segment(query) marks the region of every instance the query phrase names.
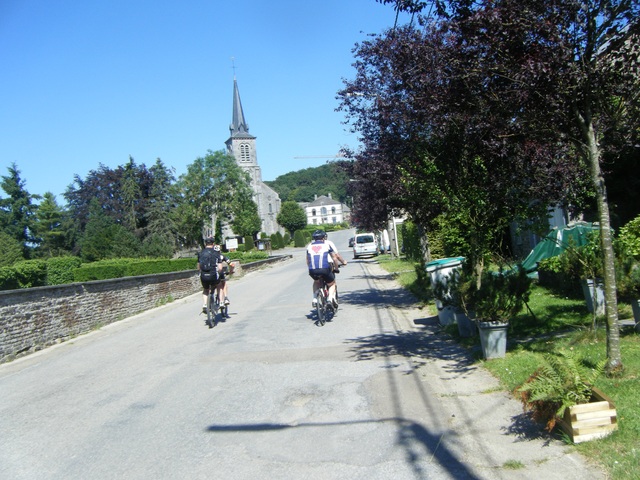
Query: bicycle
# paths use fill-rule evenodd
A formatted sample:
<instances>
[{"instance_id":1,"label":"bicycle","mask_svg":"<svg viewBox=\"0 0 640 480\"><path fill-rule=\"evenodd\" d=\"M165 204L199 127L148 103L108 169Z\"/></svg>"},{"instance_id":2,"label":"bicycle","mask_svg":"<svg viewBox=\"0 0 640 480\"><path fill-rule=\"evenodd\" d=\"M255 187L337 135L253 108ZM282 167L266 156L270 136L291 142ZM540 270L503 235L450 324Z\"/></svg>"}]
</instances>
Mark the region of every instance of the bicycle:
<instances>
[{"instance_id":1,"label":"bicycle","mask_svg":"<svg viewBox=\"0 0 640 480\"><path fill-rule=\"evenodd\" d=\"M331 320L337 314L338 306L338 291L336 285L335 296L335 304L329 301L329 289L325 280L321 278L321 285L316 294L316 310L319 326L324 326L326 322ZM334 266L334 273L339 273L339 268Z\"/></svg>"},{"instance_id":2,"label":"bicycle","mask_svg":"<svg viewBox=\"0 0 640 480\"><path fill-rule=\"evenodd\" d=\"M219 298L219 294L218 290L216 286L210 286L207 304L207 323L210 328L214 328L217 324L217 314L221 307Z\"/></svg>"}]
</instances>

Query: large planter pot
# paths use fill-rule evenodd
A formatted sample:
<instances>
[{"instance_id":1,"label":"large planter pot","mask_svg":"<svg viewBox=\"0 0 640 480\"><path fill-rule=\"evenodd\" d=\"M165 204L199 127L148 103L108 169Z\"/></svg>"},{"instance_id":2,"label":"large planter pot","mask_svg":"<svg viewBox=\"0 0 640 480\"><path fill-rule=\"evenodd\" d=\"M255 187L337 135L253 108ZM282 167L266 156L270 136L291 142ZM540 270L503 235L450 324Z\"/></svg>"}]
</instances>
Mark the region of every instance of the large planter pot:
<instances>
[{"instance_id":1,"label":"large planter pot","mask_svg":"<svg viewBox=\"0 0 640 480\"><path fill-rule=\"evenodd\" d=\"M640 333L640 299L636 299L631 302L632 310L635 323L635 330Z\"/></svg>"},{"instance_id":2,"label":"large planter pot","mask_svg":"<svg viewBox=\"0 0 640 480\"><path fill-rule=\"evenodd\" d=\"M488 322L478 321L477 323L484 359L503 358L506 353L506 344L508 323L498 322Z\"/></svg>"},{"instance_id":3,"label":"large planter pot","mask_svg":"<svg viewBox=\"0 0 640 480\"><path fill-rule=\"evenodd\" d=\"M604 285L600 279L595 280L593 279L582 279L581 283L587 306L588 312L594 312L598 315L605 315L604 290Z\"/></svg>"},{"instance_id":4,"label":"large planter pot","mask_svg":"<svg viewBox=\"0 0 640 480\"><path fill-rule=\"evenodd\" d=\"M590 403L577 405L566 409L563 418L558 421L559 425L572 439L573 443L578 443L597 438L601 438L609 434L617 428L617 415L615 406L610 398L596 388L592 389L592 397Z\"/></svg>"},{"instance_id":5,"label":"large planter pot","mask_svg":"<svg viewBox=\"0 0 640 480\"><path fill-rule=\"evenodd\" d=\"M450 306L444 306L440 303L438 307L438 313L439 323L443 326L450 325L455 322L454 311L454 307Z\"/></svg>"},{"instance_id":6,"label":"large planter pot","mask_svg":"<svg viewBox=\"0 0 640 480\"><path fill-rule=\"evenodd\" d=\"M463 311L455 309L454 312L454 317L457 324L459 333L461 337L472 337L477 335L477 329L475 321L470 319Z\"/></svg>"}]
</instances>

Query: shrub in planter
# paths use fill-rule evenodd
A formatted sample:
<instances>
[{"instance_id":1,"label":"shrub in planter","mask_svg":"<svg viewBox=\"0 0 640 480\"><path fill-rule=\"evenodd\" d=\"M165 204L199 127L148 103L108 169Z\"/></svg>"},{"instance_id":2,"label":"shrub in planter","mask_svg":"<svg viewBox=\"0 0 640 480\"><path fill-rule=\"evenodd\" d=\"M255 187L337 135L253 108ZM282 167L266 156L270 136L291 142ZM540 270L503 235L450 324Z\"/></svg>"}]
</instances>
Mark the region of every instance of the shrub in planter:
<instances>
[{"instance_id":1,"label":"shrub in planter","mask_svg":"<svg viewBox=\"0 0 640 480\"><path fill-rule=\"evenodd\" d=\"M529 289L532 281L521 267L510 270L505 270L501 268L498 272L484 271L482 275L480 284L471 289L468 302L478 321L507 323L521 311L529 296Z\"/></svg>"},{"instance_id":2,"label":"shrub in planter","mask_svg":"<svg viewBox=\"0 0 640 480\"><path fill-rule=\"evenodd\" d=\"M602 360L594 366L590 366L571 351L561 351L556 355L548 354L542 358L542 364L523 385L517 388L516 392L520 397L526 409L532 411L535 420L545 424L547 430L551 431L559 420L564 416L566 409L575 405L589 403L593 393L594 384L597 378L603 374L607 359Z\"/></svg>"}]
</instances>

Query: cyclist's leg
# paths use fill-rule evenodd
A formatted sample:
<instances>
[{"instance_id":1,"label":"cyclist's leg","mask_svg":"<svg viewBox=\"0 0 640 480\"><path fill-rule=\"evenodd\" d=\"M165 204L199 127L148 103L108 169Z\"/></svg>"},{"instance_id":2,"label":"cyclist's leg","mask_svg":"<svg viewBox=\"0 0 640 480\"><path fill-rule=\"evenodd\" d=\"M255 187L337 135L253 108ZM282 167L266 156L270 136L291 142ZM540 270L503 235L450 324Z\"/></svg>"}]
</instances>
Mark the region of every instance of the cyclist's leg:
<instances>
[{"instance_id":1,"label":"cyclist's leg","mask_svg":"<svg viewBox=\"0 0 640 480\"><path fill-rule=\"evenodd\" d=\"M317 304L317 296L318 292L321 288L321 286L320 275L314 270L309 270L309 276L313 279L312 290L312 305L314 308Z\"/></svg>"},{"instance_id":2,"label":"cyclist's leg","mask_svg":"<svg viewBox=\"0 0 640 480\"><path fill-rule=\"evenodd\" d=\"M202 295L203 301L203 305L202 309L203 313L207 313L207 308L209 292L209 287L207 282L205 282L201 277L201 284L203 288Z\"/></svg>"},{"instance_id":3,"label":"cyclist's leg","mask_svg":"<svg viewBox=\"0 0 640 480\"><path fill-rule=\"evenodd\" d=\"M230 302L228 298L228 288L226 278L226 276L221 279L221 291L222 289L221 296L221 300L223 301L224 305L226 305L230 304Z\"/></svg>"},{"instance_id":4,"label":"cyclist's leg","mask_svg":"<svg viewBox=\"0 0 640 480\"><path fill-rule=\"evenodd\" d=\"M330 269L323 277L326 284L328 288L328 299L330 303L334 302L335 300L336 287L335 284L335 274Z\"/></svg>"}]
</instances>

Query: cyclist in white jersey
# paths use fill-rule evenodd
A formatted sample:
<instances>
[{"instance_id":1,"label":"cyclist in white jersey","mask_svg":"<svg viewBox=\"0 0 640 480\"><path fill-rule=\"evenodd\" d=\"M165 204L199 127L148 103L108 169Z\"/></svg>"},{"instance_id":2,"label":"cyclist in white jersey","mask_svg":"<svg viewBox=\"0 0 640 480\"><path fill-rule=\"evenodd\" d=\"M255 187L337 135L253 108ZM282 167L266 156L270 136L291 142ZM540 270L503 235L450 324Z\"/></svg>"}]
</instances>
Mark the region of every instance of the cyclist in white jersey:
<instances>
[{"instance_id":1,"label":"cyclist in white jersey","mask_svg":"<svg viewBox=\"0 0 640 480\"><path fill-rule=\"evenodd\" d=\"M334 270L337 266L338 262L342 265L348 264L339 253L333 242L327 240L327 234L322 230L316 230L312 235L313 241L308 245L307 250L306 258L309 274L314 280L313 285L313 296L312 305L315 306L316 302L316 294L321 285L320 279L323 278L329 288L329 300L335 305L337 305L336 296L336 287Z\"/></svg>"}]
</instances>

